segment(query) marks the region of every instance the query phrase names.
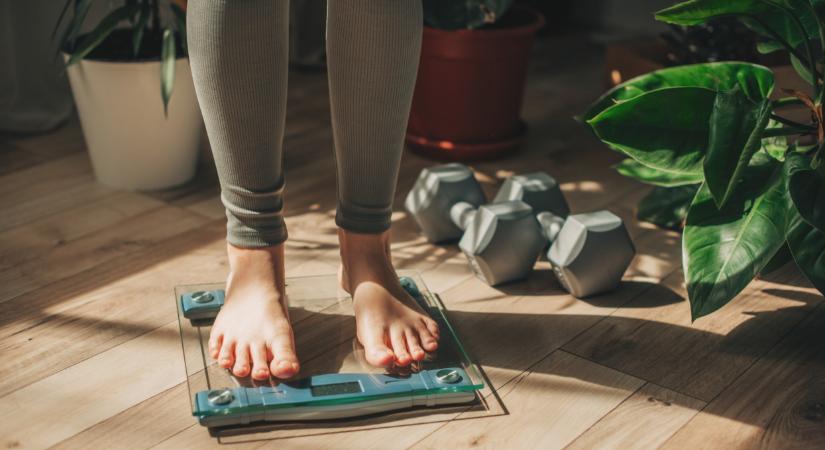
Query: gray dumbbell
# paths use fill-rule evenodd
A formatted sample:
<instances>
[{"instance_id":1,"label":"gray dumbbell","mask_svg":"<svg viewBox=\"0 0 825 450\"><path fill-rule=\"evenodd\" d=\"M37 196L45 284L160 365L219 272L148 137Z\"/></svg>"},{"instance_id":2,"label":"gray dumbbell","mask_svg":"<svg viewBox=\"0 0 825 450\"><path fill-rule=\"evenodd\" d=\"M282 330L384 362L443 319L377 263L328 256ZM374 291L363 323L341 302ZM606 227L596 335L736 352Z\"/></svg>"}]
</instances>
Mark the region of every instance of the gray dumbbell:
<instances>
[{"instance_id":1,"label":"gray dumbbell","mask_svg":"<svg viewBox=\"0 0 825 450\"><path fill-rule=\"evenodd\" d=\"M463 232L450 217L450 210L456 204L461 202L471 205L474 209L487 201L484 194L472 171L466 166L456 163L452 163L425 169L421 172L415 184L407 196L405 202L405 207L415 220L429 242L435 243L455 240L461 237Z\"/></svg>"},{"instance_id":2,"label":"gray dumbbell","mask_svg":"<svg viewBox=\"0 0 825 450\"><path fill-rule=\"evenodd\" d=\"M506 182L496 199L508 199L484 206L476 212L460 204L453 207L453 214L467 230L459 244L477 275L488 283L494 285L526 277L532 269L533 264L548 242L552 243L546 255L563 287L576 297L584 297L613 289L620 281L635 253L635 248L621 219L607 210L564 217L568 209L555 180L544 172L513 177Z\"/></svg>"}]
</instances>

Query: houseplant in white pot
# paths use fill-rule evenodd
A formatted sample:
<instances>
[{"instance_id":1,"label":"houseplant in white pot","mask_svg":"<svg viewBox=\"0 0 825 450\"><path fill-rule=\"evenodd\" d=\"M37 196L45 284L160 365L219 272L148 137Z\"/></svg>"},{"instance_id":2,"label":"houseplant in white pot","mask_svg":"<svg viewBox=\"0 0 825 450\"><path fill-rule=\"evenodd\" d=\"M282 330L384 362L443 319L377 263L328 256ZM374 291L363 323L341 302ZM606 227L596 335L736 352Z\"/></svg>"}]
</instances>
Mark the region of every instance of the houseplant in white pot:
<instances>
[{"instance_id":1,"label":"houseplant in white pot","mask_svg":"<svg viewBox=\"0 0 825 450\"><path fill-rule=\"evenodd\" d=\"M203 125L186 56L185 13L177 3L158 0L127 0L112 10L87 33L80 33L95 0L68 0L55 30L60 36L58 41L66 63L69 79L96 177L106 185L129 190L149 190L162 189L183 183L194 177Z\"/></svg>"}]
</instances>

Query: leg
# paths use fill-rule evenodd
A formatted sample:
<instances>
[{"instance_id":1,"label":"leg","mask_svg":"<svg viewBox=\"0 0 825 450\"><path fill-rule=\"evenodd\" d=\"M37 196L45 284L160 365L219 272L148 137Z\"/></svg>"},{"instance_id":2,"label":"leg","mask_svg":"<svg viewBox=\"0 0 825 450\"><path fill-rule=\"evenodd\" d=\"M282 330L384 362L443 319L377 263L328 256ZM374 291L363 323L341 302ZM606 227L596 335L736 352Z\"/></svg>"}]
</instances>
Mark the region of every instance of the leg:
<instances>
[{"instance_id":1,"label":"leg","mask_svg":"<svg viewBox=\"0 0 825 450\"><path fill-rule=\"evenodd\" d=\"M228 220L227 235L230 268L225 305L215 321L209 343L213 358L236 375L264 379L270 376L289 377L298 371L291 328L283 305L284 287L283 243L287 236L282 214L282 146L286 108L288 56L288 0L191 0L188 6L188 45L194 81L218 171Z\"/></svg>"},{"instance_id":2,"label":"leg","mask_svg":"<svg viewBox=\"0 0 825 450\"><path fill-rule=\"evenodd\" d=\"M378 367L394 363L404 365L426 357L422 347L429 351L436 350L438 331L436 324L423 313L401 287L391 263L388 232L404 137L419 60L422 28L422 6L420 0L333 0L328 2L327 43L332 122L338 171L338 210L336 218L341 246L342 262L341 280L343 287L353 295L359 339L365 347L368 361Z\"/></svg>"}]
</instances>

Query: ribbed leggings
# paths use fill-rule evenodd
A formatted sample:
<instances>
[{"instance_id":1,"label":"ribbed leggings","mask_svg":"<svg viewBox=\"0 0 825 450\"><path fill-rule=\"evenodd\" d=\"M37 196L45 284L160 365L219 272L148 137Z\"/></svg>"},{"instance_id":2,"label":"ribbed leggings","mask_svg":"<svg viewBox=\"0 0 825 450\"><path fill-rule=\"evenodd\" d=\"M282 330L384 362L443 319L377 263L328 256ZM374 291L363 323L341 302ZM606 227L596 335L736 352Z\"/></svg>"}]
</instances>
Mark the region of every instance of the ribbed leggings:
<instances>
[{"instance_id":1,"label":"ribbed leggings","mask_svg":"<svg viewBox=\"0 0 825 450\"><path fill-rule=\"evenodd\" d=\"M283 142L287 101L289 0L189 0L187 15L188 50L196 90L221 183L222 200L227 212L227 240L238 247L261 247L279 244L288 238L282 212L285 181L283 170ZM327 58L331 113L338 186L336 224L343 229L363 233L379 233L389 229L392 204L420 52L422 28L422 0L328 0L327 29Z\"/></svg>"}]
</instances>

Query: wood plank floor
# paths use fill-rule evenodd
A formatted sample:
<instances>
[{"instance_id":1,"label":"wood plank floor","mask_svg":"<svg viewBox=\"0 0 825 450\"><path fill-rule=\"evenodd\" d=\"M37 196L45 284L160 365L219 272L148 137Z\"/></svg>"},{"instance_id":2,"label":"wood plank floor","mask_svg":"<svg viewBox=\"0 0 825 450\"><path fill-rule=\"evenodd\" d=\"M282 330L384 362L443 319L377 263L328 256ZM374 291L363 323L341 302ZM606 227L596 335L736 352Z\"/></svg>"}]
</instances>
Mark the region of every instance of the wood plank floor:
<instances>
[{"instance_id":1,"label":"wood plank floor","mask_svg":"<svg viewBox=\"0 0 825 450\"><path fill-rule=\"evenodd\" d=\"M574 212L609 208L626 219L639 252L618 291L579 301L562 291L543 262L529 279L493 289L472 276L456 247L427 245L400 204L420 169L434 163L407 152L398 185L393 231L393 252L397 268L419 270L430 288L442 296L454 326L490 382L482 393L491 410L463 409L407 416L353 420L345 425L294 427L256 438L216 441L191 418L172 290L175 285L216 282L225 279L224 220L215 173L206 155L196 180L178 188L152 193L121 192L96 183L76 118L56 131L40 136L0 135L0 371L0 448L209 448L231 443L234 448L618 448L821 448L825 446L825 316L822 297L790 266L751 284L735 302L713 315L691 324L681 268L679 235L634 220L634 205L650 189L618 175L610 167L620 159L570 118L602 91L601 51L573 37L548 38L536 47L523 112L531 130L522 151L508 158L472 165L490 195L509 173L546 170L559 180ZM338 265L334 215L334 168L325 74L294 71L291 75L286 139L288 178L285 205L290 236L287 248L288 276L333 273Z\"/></svg>"}]
</instances>

